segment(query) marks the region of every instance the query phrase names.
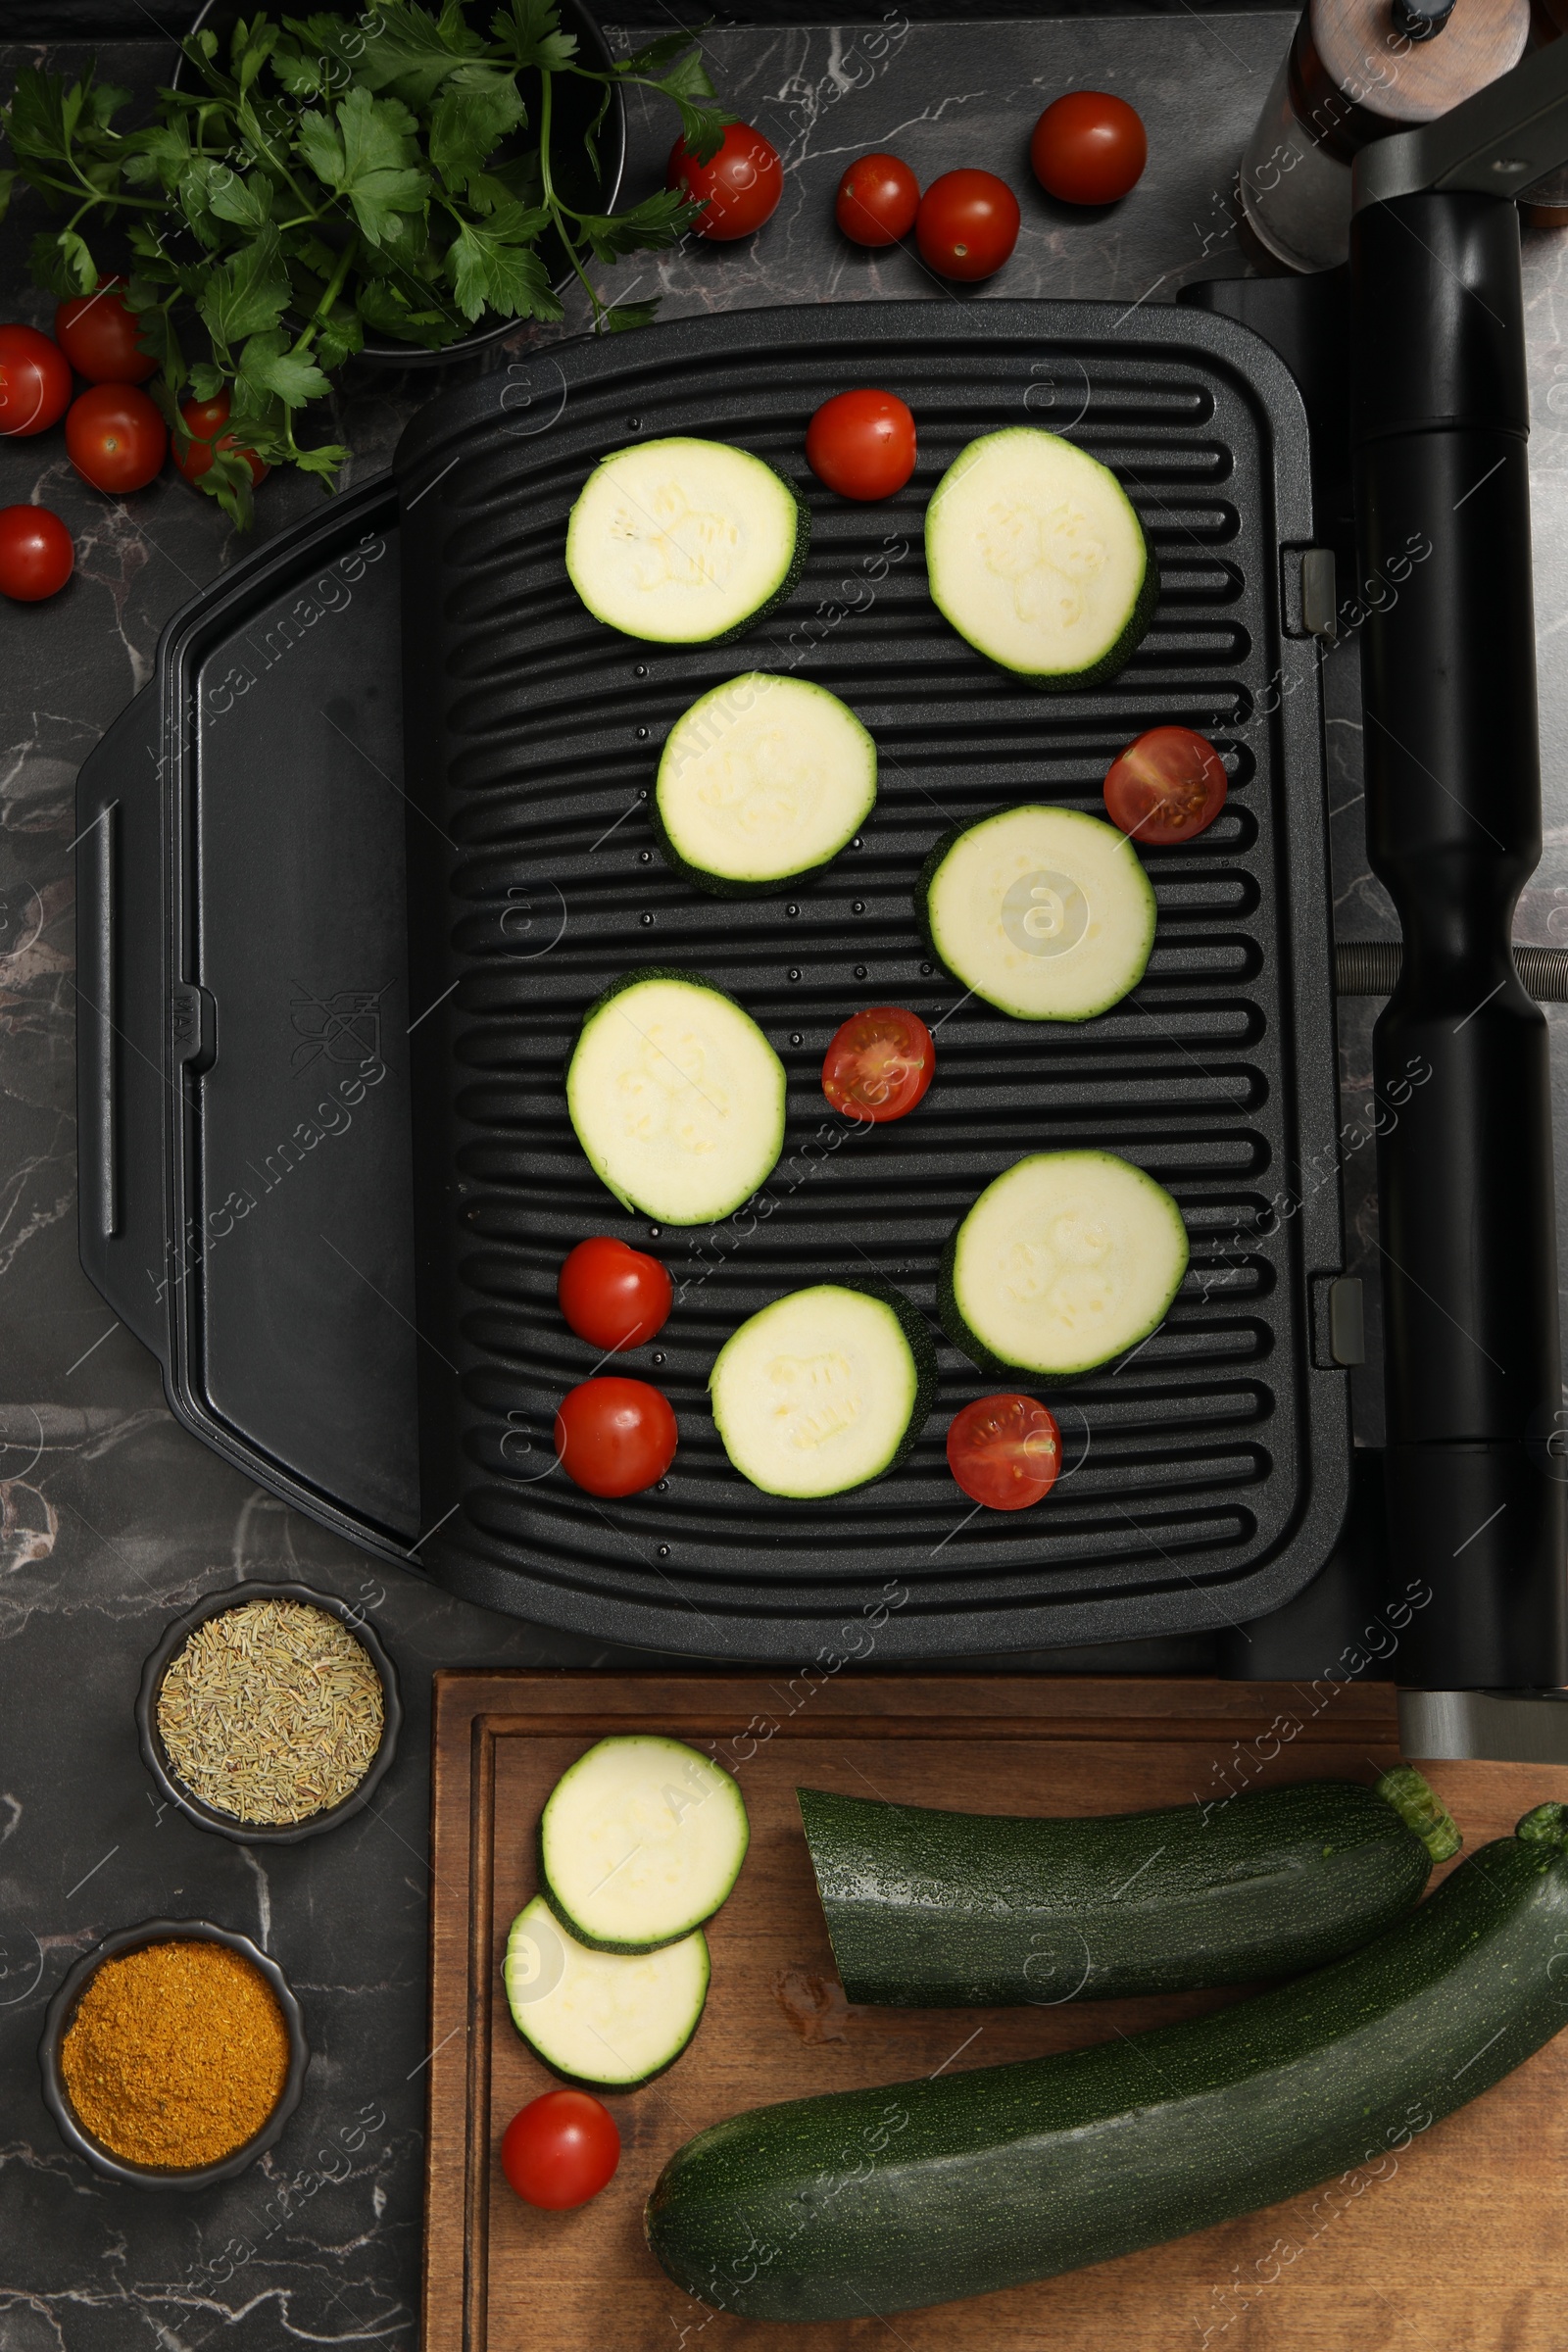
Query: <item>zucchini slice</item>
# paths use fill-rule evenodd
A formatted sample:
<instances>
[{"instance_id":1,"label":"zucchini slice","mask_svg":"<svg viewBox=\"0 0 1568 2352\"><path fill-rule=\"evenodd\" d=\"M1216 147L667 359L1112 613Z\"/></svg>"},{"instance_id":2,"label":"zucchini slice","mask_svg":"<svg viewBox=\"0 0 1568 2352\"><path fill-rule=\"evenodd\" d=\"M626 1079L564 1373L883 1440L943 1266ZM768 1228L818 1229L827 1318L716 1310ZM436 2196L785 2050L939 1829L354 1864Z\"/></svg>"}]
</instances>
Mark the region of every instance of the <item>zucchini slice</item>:
<instances>
[{"instance_id":1,"label":"zucchini slice","mask_svg":"<svg viewBox=\"0 0 1568 2352\"><path fill-rule=\"evenodd\" d=\"M846 706L827 690L794 677L753 671L728 680L706 693L675 722L661 757L653 809L656 837L668 863L700 887L720 896L767 895L821 869L845 847L869 815L876 799L876 752L871 736Z\"/></svg>"},{"instance_id":2,"label":"zucchini slice","mask_svg":"<svg viewBox=\"0 0 1568 2352\"><path fill-rule=\"evenodd\" d=\"M620 1954L651 1950L676 1942L715 1913L732 1889L747 1850L750 1825L740 1791L733 1778L696 1748L667 1737L637 1735L608 1737L586 1751L562 1777L545 1805L538 1832L542 1888L557 1917L581 1943Z\"/></svg>"},{"instance_id":3,"label":"zucchini slice","mask_svg":"<svg viewBox=\"0 0 1568 2352\"><path fill-rule=\"evenodd\" d=\"M934 1347L923 1319L901 1293L856 1285L826 1284L795 1292L757 1312L733 1334L716 1358L710 1381L711 1410L731 1465L762 1492L798 1499L819 1498L867 1484L893 1470L912 1446L935 1399L937 1372Z\"/></svg>"},{"instance_id":4,"label":"zucchini slice","mask_svg":"<svg viewBox=\"0 0 1568 2352\"><path fill-rule=\"evenodd\" d=\"M711 2306L755 2320L853 2320L982 2294L1098 2263L1267 2207L1389 2155L1516 2069L1568 2022L1563 1986L1550 1972L1568 1945L1568 1873L1560 1805L1548 1805L1459 1866L1433 1894L1369 1944L1322 1969L1196 2019L1030 2060L773 2105L727 2119L691 2139L665 2164L644 2216L652 2251L672 2279ZM736 2246L766 2250L742 2264Z\"/></svg>"},{"instance_id":5,"label":"zucchini slice","mask_svg":"<svg viewBox=\"0 0 1568 2352\"><path fill-rule=\"evenodd\" d=\"M1223 1803L1084 1819L1014 1818L938 1810L807 1788L796 1790L840 1977L850 2002L916 2007L1044 2004L1246 1983L1318 1966L1371 1939L1420 1897L1434 1862L1458 1849L1447 1817L1421 1834L1409 1824L1409 1794L1348 1782L1317 1782L1239 1794Z\"/></svg>"},{"instance_id":6,"label":"zucchini slice","mask_svg":"<svg viewBox=\"0 0 1568 2352\"><path fill-rule=\"evenodd\" d=\"M703 2014L710 1971L707 1944L700 1930L657 1951L627 1956L592 1950L576 1941L557 1920L543 1894L536 1894L513 1920L503 1966L504 1984L514 2024L548 2067L571 2082L618 2088L634 2088L664 2070L689 2043Z\"/></svg>"},{"instance_id":7,"label":"zucchini slice","mask_svg":"<svg viewBox=\"0 0 1568 2352\"><path fill-rule=\"evenodd\" d=\"M1156 906L1152 886L1128 836L1101 819L1063 808L1037 805L1008 809L943 838L928 856L916 887L916 908L935 956L974 993L1017 1020L1085 1020L1106 1010L1139 985L1155 936Z\"/></svg>"},{"instance_id":8,"label":"zucchini slice","mask_svg":"<svg viewBox=\"0 0 1568 2352\"><path fill-rule=\"evenodd\" d=\"M675 437L632 444L601 459L574 504L567 524L565 562L571 583L592 615L625 635L653 643L689 644L719 642L753 625L789 593L804 566L809 538L809 512L788 481L763 460L722 441Z\"/></svg>"},{"instance_id":9,"label":"zucchini slice","mask_svg":"<svg viewBox=\"0 0 1568 2352\"><path fill-rule=\"evenodd\" d=\"M698 1225L725 1216L751 1197L776 1165L784 1140L786 1081L783 1065L756 1022L724 992L692 974L649 968L633 972L598 999L585 1016L566 1073L566 1103L577 1139L599 1177L623 1204L672 1226Z\"/></svg>"},{"instance_id":10,"label":"zucchini slice","mask_svg":"<svg viewBox=\"0 0 1568 2352\"><path fill-rule=\"evenodd\" d=\"M948 1336L985 1371L1020 1369L1044 1376L1066 1376L1094 1368L1149 1337L1164 1319L1186 1273L1190 1248L1179 1205L1152 1177L1117 1155L1097 1150L1027 1155L991 1182L956 1229L947 1245L938 1284L938 1308Z\"/></svg>"},{"instance_id":11,"label":"zucchini slice","mask_svg":"<svg viewBox=\"0 0 1568 2352\"><path fill-rule=\"evenodd\" d=\"M1016 426L981 437L962 450L938 484L926 513L926 555L931 596L950 624L984 656L1044 689L1068 690L1111 677L1123 666L1146 632L1157 604L1159 575L1138 515L1112 471L1077 447L1038 427Z\"/></svg>"}]
</instances>

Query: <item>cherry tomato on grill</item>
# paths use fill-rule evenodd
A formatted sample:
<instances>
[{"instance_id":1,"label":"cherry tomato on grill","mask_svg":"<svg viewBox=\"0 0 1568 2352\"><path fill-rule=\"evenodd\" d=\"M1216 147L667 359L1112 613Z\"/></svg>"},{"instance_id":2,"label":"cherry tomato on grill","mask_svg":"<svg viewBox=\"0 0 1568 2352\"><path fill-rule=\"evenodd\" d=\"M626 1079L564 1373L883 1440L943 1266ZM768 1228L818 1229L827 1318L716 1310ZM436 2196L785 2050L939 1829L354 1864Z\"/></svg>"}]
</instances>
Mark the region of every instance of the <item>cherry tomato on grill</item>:
<instances>
[{"instance_id":1,"label":"cherry tomato on grill","mask_svg":"<svg viewBox=\"0 0 1568 2352\"><path fill-rule=\"evenodd\" d=\"M265 479L270 468L251 449L241 448L237 434L223 430L229 416L229 397L226 391L208 402L189 401L181 404L180 415L190 438L182 452L176 438L173 448L174 465L184 478L194 484L211 469L215 449L237 454L247 462L255 485Z\"/></svg>"},{"instance_id":2,"label":"cherry tomato on grill","mask_svg":"<svg viewBox=\"0 0 1568 2352\"><path fill-rule=\"evenodd\" d=\"M1207 740L1195 731L1177 724L1150 729L1126 748L1112 764L1104 779L1103 798L1110 820L1141 845L1167 846L1190 840L1214 821L1226 802L1227 778L1222 760Z\"/></svg>"},{"instance_id":3,"label":"cherry tomato on grill","mask_svg":"<svg viewBox=\"0 0 1568 2352\"><path fill-rule=\"evenodd\" d=\"M1040 117L1031 139L1030 157L1035 175L1047 192L1064 202L1091 207L1112 203L1126 195L1140 178L1147 161L1147 137L1143 122L1134 109L1118 96L1093 91L1073 91L1057 99Z\"/></svg>"},{"instance_id":4,"label":"cherry tomato on grill","mask_svg":"<svg viewBox=\"0 0 1568 2352\"><path fill-rule=\"evenodd\" d=\"M822 1067L822 1088L830 1106L848 1117L883 1123L907 1115L924 1098L934 1073L935 1054L932 1036L918 1016L902 1007L878 1006L854 1015L840 1027L829 1047Z\"/></svg>"},{"instance_id":5,"label":"cherry tomato on grill","mask_svg":"<svg viewBox=\"0 0 1568 2352\"><path fill-rule=\"evenodd\" d=\"M701 164L690 155L683 140L677 139L669 154L665 185L683 188L692 200L706 203L706 209L693 224L698 234L714 241L731 241L753 233L770 218L782 196L783 169L778 152L760 132L746 124L732 123L725 128L722 144L711 159Z\"/></svg>"},{"instance_id":6,"label":"cherry tomato on grill","mask_svg":"<svg viewBox=\"0 0 1568 2352\"><path fill-rule=\"evenodd\" d=\"M583 2090L561 2088L537 2096L514 2116L502 2138L502 2167L513 2189L527 2203L546 2210L565 2210L581 2206L602 2191L616 2172L621 2142L615 2121L598 2099Z\"/></svg>"},{"instance_id":7,"label":"cherry tomato on grill","mask_svg":"<svg viewBox=\"0 0 1568 2352\"><path fill-rule=\"evenodd\" d=\"M672 1284L666 1269L656 1257L634 1250L619 1239L600 1236L576 1244L564 1262L557 1282L561 1310L571 1331L599 1348L620 1350L641 1346L654 1337L667 1319L672 1303Z\"/></svg>"},{"instance_id":8,"label":"cherry tomato on grill","mask_svg":"<svg viewBox=\"0 0 1568 2352\"><path fill-rule=\"evenodd\" d=\"M853 241L869 248L884 248L906 238L914 224L920 199L918 183L908 167L892 154L877 152L858 158L842 175L836 196L835 217L839 230Z\"/></svg>"},{"instance_id":9,"label":"cherry tomato on grill","mask_svg":"<svg viewBox=\"0 0 1568 2352\"><path fill-rule=\"evenodd\" d=\"M930 269L956 280L978 280L991 276L1008 259L1016 243L1021 220L1018 202L1010 188L997 176L981 170L963 169L945 173L930 185L920 202L916 220L916 239L920 255Z\"/></svg>"},{"instance_id":10,"label":"cherry tomato on grill","mask_svg":"<svg viewBox=\"0 0 1568 2352\"><path fill-rule=\"evenodd\" d=\"M564 1399L555 1419L555 1447L567 1476L584 1491L602 1497L617 1497L644 1491L665 1474L676 1451L677 1428L672 1408L661 1392L645 1382L618 1376L598 1376L576 1386Z\"/></svg>"},{"instance_id":11,"label":"cherry tomato on grill","mask_svg":"<svg viewBox=\"0 0 1568 2352\"><path fill-rule=\"evenodd\" d=\"M55 423L70 405L73 389L72 368L56 343L40 331L23 323L0 324L0 436L24 437L41 432Z\"/></svg>"},{"instance_id":12,"label":"cherry tomato on grill","mask_svg":"<svg viewBox=\"0 0 1568 2352\"><path fill-rule=\"evenodd\" d=\"M73 368L90 382L142 383L157 371L158 360L138 347L140 319L125 304L117 289L126 282L119 277L104 277L94 293L62 302L55 313L55 337Z\"/></svg>"},{"instance_id":13,"label":"cherry tomato on grill","mask_svg":"<svg viewBox=\"0 0 1568 2352\"><path fill-rule=\"evenodd\" d=\"M67 454L85 480L99 490L119 495L143 487L159 473L167 452L168 430L150 396L133 385L103 382L76 396L66 417Z\"/></svg>"},{"instance_id":14,"label":"cherry tomato on grill","mask_svg":"<svg viewBox=\"0 0 1568 2352\"><path fill-rule=\"evenodd\" d=\"M961 1491L974 1501L999 1510L1024 1509L1044 1499L1055 1482L1061 1465L1060 1432L1054 1416L1040 1400L1021 1395L998 1395L970 1402L956 1415L947 1435L947 1455L952 1472Z\"/></svg>"},{"instance_id":15,"label":"cherry tomato on grill","mask_svg":"<svg viewBox=\"0 0 1568 2352\"><path fill-rule=\"evenodd\" d=\"M0 593L17 601L35 602L50 598L66 584L74 566L74 545L68 526L52 511L32 505L16 505L0 510Z\"/></svg>"},{"instance_id":16,"label":"cherry tomato on grill","mask_svg":"<svg viewBox=\"0 0 1568 2352\"><path fill-rule=\"evenodd\" d=\"M808 429L805 449L809 466L824 485L841 496L860 501L875 501L894 495L909 479L916 460L916 437L913 416L905 403L893 394L873 389L856 389L834 396L815 411Z\"/></svg>"}]
</instances>

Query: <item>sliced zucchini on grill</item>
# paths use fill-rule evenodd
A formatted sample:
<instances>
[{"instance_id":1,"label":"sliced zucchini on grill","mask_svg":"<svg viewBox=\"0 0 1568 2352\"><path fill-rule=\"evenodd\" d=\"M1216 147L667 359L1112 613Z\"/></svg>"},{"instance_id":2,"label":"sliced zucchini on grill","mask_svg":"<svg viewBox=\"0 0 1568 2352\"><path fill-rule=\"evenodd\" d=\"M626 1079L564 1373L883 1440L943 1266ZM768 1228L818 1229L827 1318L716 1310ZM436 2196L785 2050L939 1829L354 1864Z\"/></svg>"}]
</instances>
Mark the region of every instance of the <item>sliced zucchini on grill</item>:
<instances>
[{"instance_id":1,"label":"sliced zucchini on grill","mask_svg":"<svg viewBox=\"0 0 1568 2352\"><path fill-rule=\"evenodd\" d=\"M593 616L629 636L654 643L691 644L722 641L754 624L791 590L806 562L810 514L788 481L762 459L722 442L685 437L641 442L609 454L598 464L572 508L566 533L565 567L578 595Z\"/></svg>"},{"instance_id":2,"label":"sliced zucchini on grill","mask_svg":"<svg viewBox=\"0 0 1568 2352\"><path fill-rule=\"evenodd\" d=\"M504 1984L514 2024L548 2067L573 2082L631 2089L664 2070L688 2044L703 2014L710 1972L708 1948L701 1930L656 1951L628 1956L593 1950L579 1943L557 1920L543 1894L535 1894L512 1923L503 1968Z\"/></svg>"},{"instance_id":3,"label":"sliced zucchini on grill","mask_svg":"<svg viewBox=\"0 0 1568 2352\"><path fill-rule=\"evenodd\" d=\"M539 1828L540 1866L545 1894L557 1916L577 1938L595 1948L621 1953L651 1950L677 1941L716 1912L734 1886L750 1840L747 1812L735 1780L702 1752L669 1737L630 1734L602 1739L561 1777L545 1805Z\"/></svg>"},{"instance_id":4,"label":"sliced zucchini on grill","mask_svg":"<svg viewBox=\"0 0 1568 2352\"><path fill-rule=\"evenodd\" d=\"M912 1446L928 1415L936 1392L936 1354L924 1321L906 1298L894 1291L826 1283L794 1293L758 1311L731 1336L715 1361L709 1386L714 1420L731 1464L764 1493L800 1499L819 1498L867 1484L896 1467Z\"/></svg>"},{"instance_id":5,"label":"sliced zucchini on grill","mask_svg":"<svg viewBox=\"0 0 1568 2352\"><path fill-rule=\"evenodd\" d=\"M661 757L654 806L655 833L670 865L715 895L748 896L774 893L826 865L844 848L871 812L876 797L876 752L871 736L843 703L825 689L793 677L754 672L731 678L703 696L675 722Z\"/></svg>"}]
</instances>

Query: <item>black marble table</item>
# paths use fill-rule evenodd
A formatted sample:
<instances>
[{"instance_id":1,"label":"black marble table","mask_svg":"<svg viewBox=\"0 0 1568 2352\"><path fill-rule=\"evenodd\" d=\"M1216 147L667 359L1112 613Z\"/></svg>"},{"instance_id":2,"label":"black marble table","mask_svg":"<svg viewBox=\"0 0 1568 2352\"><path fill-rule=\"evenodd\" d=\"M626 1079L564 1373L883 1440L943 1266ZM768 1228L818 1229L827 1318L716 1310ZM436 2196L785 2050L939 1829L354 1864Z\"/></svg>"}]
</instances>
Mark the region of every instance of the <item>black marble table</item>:
<instances>
[{"instance_id":1,"label":"black marble table","mask_svg":"<svg viewBox=\"0 0 1568 2352\"><path fill-rule=\"evenodd\" d=\"M245 552L218 511L172 474L118 505L79 484L56 435L0 447L0 504L35 498L64 514L78 544L77 575L53 604L0 610L0 2352L174 2352L416 2341L425 2003L428 1675L437 1665L595 1665L633 1660L452 1601L418 1579L379 1567L249 1487L172 1420L153 1360L107 1310L76 1264L72 781L99 733L150 675L157 636L172 612ZM1036 22L858 22L839 30L750 25L713 31L705 41L718 85L783 151L789 172L783 208L756 243L631 259L614 273L616 295L662 293L665 315L781 301L954 295L908 259L851 252L831 230L831 191L847 159L874 145L902 148L922 175L978 161L1030 188L1019 248L995 292L1159 301L1236 258L1234 170L1294 21L1269 9L1228 16L1182 7L1160 16L1070 14ZM154 1915L206 1916L249 1933L279 1959L304 2004L313 2053L303 2105L274 2153L227 2188L192 2196L117 2189L64 2152L38 2095L35 2048L48 1996L74 1958L113 1928ZM141 1662L169 1619L205 1591L286 1574L363 1602L399 1663L410 1712L401 1753L372 1809L330 1838L263 1851L208 1836L160 1803L137 1754L130 1711ZM1522 940L1568 945L1568 340L1558 318L1562 243L1536 231L1526 237L1547 848L1518 917ZM1114 214L1078 219L1031 190L1023 149L1039 108L1072 82L1124 90L1149 122L1152 160L1143 183ZM1392 936L1393 909L1366 870L1360 814L1357 650L1348 640L1325 667L1337 908L1345 937ZM403 423L439 377L364 370L347 391L336 436L354 448L351 482L384 468ZM52 306L24 276L31 206L19 203L0 237L0 309L46 324ZM1346 1160L1347 1215L1358 1268L1376 1289L1370 1150ZM1340 1022L1347 1115L1368 1089L1372 1004L1348 1003ZM151 39L99 48L104 72L142 90L168 72L168 50ZM673 122L645 113L634 120L630 188L657 184ZM259 498L259 537L278 530L320 494L303 481L270 481ZM1381 1438L1376 1363L1355 1384L1358 1440ZM1568 1040L1558 1062L1558 1165L1568 1183ZM43 48L0 46L0 85ZM57 44L49 63L77 65L86 46ZM581 324L517 337L516 351Z\"/></svg>"}]
</instances>

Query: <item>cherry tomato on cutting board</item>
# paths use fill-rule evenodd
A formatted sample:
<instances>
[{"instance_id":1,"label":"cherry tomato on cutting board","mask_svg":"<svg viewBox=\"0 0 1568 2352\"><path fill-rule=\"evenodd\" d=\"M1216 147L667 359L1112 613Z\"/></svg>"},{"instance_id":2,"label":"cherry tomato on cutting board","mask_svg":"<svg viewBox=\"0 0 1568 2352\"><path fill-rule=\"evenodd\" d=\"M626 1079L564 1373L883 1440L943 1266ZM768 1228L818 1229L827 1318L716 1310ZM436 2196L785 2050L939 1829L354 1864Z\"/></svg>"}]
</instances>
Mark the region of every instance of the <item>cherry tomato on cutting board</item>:
<instances>
[{"instance_id":1,"label":"cherry tomato on cutting board","mask_svg":"<svg viewBox=\"0 0 1568 2352\"><path fill-rule=\"evenodd\" d=\"M672 1302L672 1282L661 1261L615 1238L600 1236L576 1244L564 1262L557 1283L561 1310L571 1331L597 1348L614 1351L641 1346L654 1337L666 1321Z\"/></svg>"},{"instance_id":2,"label":"cherry tomato on cutting board","mask_svg":"<svg viewBox=\"0 0 1568 2352\"><path fill-rule=\"evenodd\" d=\"M1142 120L1130 105L1112 94L1075 90L1056 100L1040 117L1031 139L1030 156L1035 175L1046 191L1063 202L1095 207L1118 201L1136 184L1147 163L1147 136Z\"/></svg>"},{"instance_id":3,"label":"cherry tomato on cutting board","mask_svg":"<svg viewBox=\"0 0 1568 2352\"><path fill-rule=\"evenodd\" d=\"M1204 737L1186 727L1169 724L1147 731L1122 752L1107 772L1103 787L1104 804L1112 822L1141 845L1169 846L1192 839L1213 822L1226 803L1227 777L1221 759Z\"/></svg>"},{"instance_id":4,"label":"cherry tomato on cutting board","mask_svg":"<svg viewBox=\"0 0 1568 2352\"><path fill-rule=\"evenodd\" d=\"M158 360L138 347L139 318L126 307L118 290L126 281L118 277L104 277L95 292L60 303L55 314L55 337L74 369L90 382L142 383L157 371Z\"/></svg>"},{"instance_id":5,"label":"cherry tomato on cutting board","mask_svg":"<svg viewBox=\"0 0 1568 2352\"><path fill-rule=\"evenodd\" d=\"M910 411L897 395L873 389L856 389L834 396L815 411L808 429L805 452L812 470L827 488L842 496L862 502L890 497L908 482L916 461L916 427Z\"/></svg>"},{"instance_id":6,"label":"cherry tomato on cutting board","mask_svg":"<svg viewBox=\"0 0 1568 2352\"><path fill-rule=\"evenodd\" d=\"M753 233L770 218L782 196L783 171L779 153L760 132L746 124L732 123L725 128L722 144L709 162L698 163L679 138L670 151L665 185L683 189L691 200L705 203L706 208L693 224L698 234L714 241L731 241Z\"/></svg>"},{"instance_id":7,"label":"cherry tomato on cutting board","mask_svg":"<svg viewBox=\"0 0 1568 2352\"><path fill-rule=\"evenodd\" d=\"M916 219L916 239L920 255L931 269L954 279L971 281L989 277L1008 259L1016 244L1021 217L1016 197L1006 183L988 172L963 168L944 174L932 183L921 199Z\"/></svg>"},{"instance_id":8,"label":"cherry tomato on cutting board","mask_svg":"<svg viewBox=\"0 0 1568 2352\"><path fill-rule=\"evenodd\" d=\"M666 1473L677 1447L677 1428L673 1411L663 1395L648 1383L620 1376L596 1376L576 1386L564 1399L555 1419L555 1449L567 1476L586 1492L607 1499L645 1491Z\"/></svg>"},{"instance_id":9,"label":"cherry tomato on cutting board","mask_svg":"<svg viewBox=\"0 0 1568 2352\"><path fill-rule=\"evenodd\" d=\"M85 480L98 490L119 494L144 487L160 472L167 452L168 432L162 416L147 393L132 385L103 382L78 395L66 416L67 454Z\"/></svg>"},{"instance_id":10,"label":"cherry tomato on cutting board","mask_svg":"<svg viewBox=\"0 0 1568 2352\"><path fill-rule=\"evenodd\" d=\"M240 455L248 465L254 485L262 483L270 468L251 450L241 447L237 433L224 432L231 407L226 390L210 402L182 402L179 414L191 438L182 451L176 438L172 449L175 467L188 482L196 483L211 469L215 449Z\"/></svg>"},{"instance_id":11,"label":"cherry tomato on cutting board","mask_svg":"<svg viewBox=\"0 0 1568 2352\"><path fill-rule=\"evenodd\" d=\"M0 510L0 593L17 601L35 602L50 598L66 584L74 566L74 544L65 522L50 510L32 505L16 505Z\"/></svg>"},{"instance_id":12,"label":"cherry tomato on cutting board","mask_svg":"<svg viewBox=\"0 0 1568 2352\"><path fill-rule=\"evenodd\" d=\"M885 248L907 236L915 221L921 194L914 174L902 160L888 153L876 152L857 159L842 175L836 196L835 215L838 227L851 240L868 248Z\"/></svg>"},{"instance_id":13,"label":"cherry tomato on cutting board","mask_svg":"<svg viewBox=\"0 0 1568 2352\"><path fill-rule=\"evenodd\" d=\"M830 1043L822 1067L822 1089L831 1107L846 1116L885 1123L907 1115L923 1099L934 1075L935 1055L933 1037L917 1015L902 1007L878 1006L854 1015L842 1025Z\"/></svg>"},{"instance_id":14,"label":"cherry tomato on cutting board","mask_svg":"<svg viewBox=\"0 0 1568 2352\"><path fill-rule=\"evenodd\" d=\"M562 2088L537 2096L514 2116L502 2138L501 2164L511 2186L527 2203L546 2210L568 2210L588 2202L608 2184L619 2164L620 2138L614 2120L601 2102L583 2090Z\"/></svg>"},{"instance_id":15,"label":"cherry tomato on cutting board","mask_svg":"<svg viewBox=\"0 0 1568 2352\"><path fill-rule=\"evenodd\" d=\"M1055 1482L1061 1466L1061 1438L1054 1415L1036 1398L1016 1394L988 1396L965 1405L954 1418L947 1437L947 1455L954 1478L964 1494L976 1502L1001 1511L1026 1508L1044 1499Z\"/></svg>"},{"instance_id":16,"label":"cherry tomato on cutting board","mask_svg":"<svg viewBox=\"0 0 1568 2352\"><path fill-rule=\"evenodd\" d=\"M24 437L41 432L55 423L70 405L73 389L72 369L64 354L48 336L27 324L0 324L0 436Z\"/></svg>"}]
</instances>

